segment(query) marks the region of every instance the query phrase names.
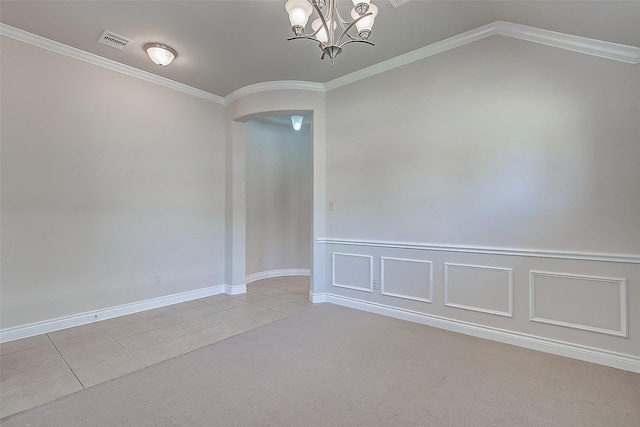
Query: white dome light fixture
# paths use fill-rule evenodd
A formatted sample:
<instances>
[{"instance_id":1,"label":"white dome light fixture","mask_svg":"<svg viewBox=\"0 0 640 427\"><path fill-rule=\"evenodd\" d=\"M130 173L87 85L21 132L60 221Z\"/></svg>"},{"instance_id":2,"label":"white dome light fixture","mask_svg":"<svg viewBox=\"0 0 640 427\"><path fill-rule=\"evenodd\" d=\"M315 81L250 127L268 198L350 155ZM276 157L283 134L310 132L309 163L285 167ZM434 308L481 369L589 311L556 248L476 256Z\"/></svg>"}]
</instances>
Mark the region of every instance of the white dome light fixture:
<instances>
[{"instance_id":1,"label":"white dome light fixture","mask_svg":"<svg viewBox=\"0 0 640 427\"><path fill-rule=\"evenodd\" d=\"M150 59L156 64L162 66L166 66L170 64L177 56L177 52L172 48L166 45L158 43L148 43L143 46L143 48L147 53Z\"/></svg>"},{"instance_id":2,"label":"white dome light fixture","mask_svg":"<svg viewBox=\"0 0 640 427\"><path fill-rule=\"evenodd\" d=\"M299 131L301 129L304 116L300 115L292 115L291 118L292 126L295 131Z\"/></svg>"},{"instance_id":3,"label":"white dome light fixture","mask_svg":"<svg viewBox=\"0 0 640 427\"><path fill-rule=\"evenodd\" d=\"M353 8L350 15L352 20L345 20L339 12L337 0L288 0L285 7L288 14L294 36L287 40L307 39L317 42L322 52L321 60L329 56L332 67L336 56L342 52L343 46L350 43L362 43L374 45L369 39L375 18L379 9L368 0L352 0ZM314 10L319 17L312 22L312 32L308 34L304 32L307 23Z\"/></svg>"}]
</instances>

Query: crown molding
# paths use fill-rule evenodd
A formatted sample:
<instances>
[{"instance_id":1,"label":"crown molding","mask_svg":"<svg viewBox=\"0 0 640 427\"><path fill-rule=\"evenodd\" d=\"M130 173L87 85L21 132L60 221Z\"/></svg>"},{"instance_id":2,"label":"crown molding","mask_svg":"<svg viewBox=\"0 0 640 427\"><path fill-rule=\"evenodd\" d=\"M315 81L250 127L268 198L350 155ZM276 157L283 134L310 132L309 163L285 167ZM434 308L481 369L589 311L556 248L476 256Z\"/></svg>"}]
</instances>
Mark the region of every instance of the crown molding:
<instances>
[{"instance_id":1,"label":"crown molding","mask_svg":"<svg viewBox=\"0 0 640 427\"><path fill-rule=\"evenodd\" d=\"M133 77L191 95L223 105L225 104L224 98L196 88L123 64L81 50L19 29L2 23L0 23L0 35L5 36L20 41L57 53L98 66Z\"/></svg>"},{"instance_id":2,"label":"crown molding","mask_svg":"<svg viewBox=\"0 0 640 427\"><path fill-rule=\"evenodd\" d=\"M524 25L501 21L497 21L493 24L496 28L496 34L528 41L603 58L631 64L640 64L640 47L631 46L599 40L541 29Z\"/></svg>"},{"instance_id":3,"label":"crown molding","mask_svg":"<svg viewBox=\"0 0 640 427\"><path fill-rule=\"evenodd\" d=\"M338 78L325 83L325 87L327 91L343 86L374 75L379 74L404 65L471 43L496 34L496 27L495 22L487 25L474 29L404 54Z\"/></svg>"},{"instance_id":4,"label":"crown molding","mask_svg":"<svg viewBox=\"0 0 640 427\"><path fill-rule=\"evenodd\" d=\"M493 35L500 35L599 57L631 64L640 64L640 47L619 44L546 30L534 27L502 21L497 21L492 23L460 34L374 65L330 81L325 84L326 91L328 91L395 68L474 42Z\"/></svg>"},{"instance_id":5,"label":"crown molding","mask_svg":"<svg viewBox=\"0 0 640 427\"><path fill-rule=\"evenodd\" d=\"M399 67L494 35L500 35L626 63L631 64L640 64L640 47L631 46L571 35L504 21L497 21L407 53L324 83L301 81L276 81L259 83L243 87L223 97L129 66L48 39L5 24L0 23L0 35L8 37L114 71L223 105L227 105L242 97L260 92L278 90L303 90L319 92L325 92Z\"/></svg>"},{"instance_id":6,"label":"crown molding","mask_svg":"<svg viewBox=\"0 0 640 427\"><path fill-rule=\"evenodd\" d=\"M227 105L237 100L238 99L248 95L266 91L281 90L303 90L319 92L325 92L326 90L325 84L321 83L302 81L294 81L276 81L259 83L243 87L231 93L224 98Z\"/></svg>"}]
</instances>

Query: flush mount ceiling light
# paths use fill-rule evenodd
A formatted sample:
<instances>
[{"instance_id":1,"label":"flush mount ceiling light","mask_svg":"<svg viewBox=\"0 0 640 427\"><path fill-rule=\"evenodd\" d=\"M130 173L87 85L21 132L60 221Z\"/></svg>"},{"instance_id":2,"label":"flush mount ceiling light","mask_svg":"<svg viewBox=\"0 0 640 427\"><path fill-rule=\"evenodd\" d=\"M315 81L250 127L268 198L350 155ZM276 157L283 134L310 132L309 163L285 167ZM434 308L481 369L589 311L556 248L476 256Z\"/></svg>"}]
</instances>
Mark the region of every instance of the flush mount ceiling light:
<instances>
[{"instance_id":1,"label":"flush mount ceiling light","mask_svg":"<svg viewBox=\"0 0 640 427\"><path fill-rule=\"evenodd\" d=\"M291 118L292 126L295 131L299 131L301 129L304 117L305 116L299 115L292 115Z\"/></svg>"},{"instance_id":2,"label":"flush mount ceiling light","mask_svg":"<svg viewBox=\"0 0 640 427\"><path fill-rule=\"evenodd\" d=\"M170 64L177 56L177 52L172 48L166 45L158 43L146 43L143 47L152 61L156 64L161 66L165 66Z\"/></svg>"},{"instance_id":3,"label":"flush mount ceiling light","mask_svg":"<svg viewBox=\"0 0 640 427\"><path fill-rule=\"evenodd\" d=\"M352 0L354 6L351 12L351 20L342 19L337 6L337 0L288 0L285 7L288 13L292 31L296 35L286 40L309 39L318 43L322 53L321 59L328 55L333 66L336 55L340 54L344 45L357 42L375 45L368 40L374 21L378 13L378 8L367 0ZM307 22L314 9L319 17L312 22L312 33L306 34L304 33ZM357 35L352 34L354 26L357 31ZM339 34L334 33L340 25Z\"/></svg>"}]
</instances>

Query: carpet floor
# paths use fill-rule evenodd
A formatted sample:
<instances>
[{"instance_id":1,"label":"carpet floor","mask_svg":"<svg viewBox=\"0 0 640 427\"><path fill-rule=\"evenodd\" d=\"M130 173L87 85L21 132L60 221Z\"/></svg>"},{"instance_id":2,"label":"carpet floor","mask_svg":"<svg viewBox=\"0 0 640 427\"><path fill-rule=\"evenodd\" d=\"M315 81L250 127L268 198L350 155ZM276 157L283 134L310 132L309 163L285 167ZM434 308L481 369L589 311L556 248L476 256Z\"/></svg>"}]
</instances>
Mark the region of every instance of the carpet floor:
<instances>
[{"instance_id":1,"label":"carpet floor","mask_svg":"<svg viewBox=\"0 0 640 427\"><path fill-rule=\"evenodd\" d=\"M640 426L640 375L615 369L480 339L329 304L323 304L309 310L62 398L2 420L2 427L30 426L99 427L119 426L496 426Z\"/></svg>"}]
</instances>

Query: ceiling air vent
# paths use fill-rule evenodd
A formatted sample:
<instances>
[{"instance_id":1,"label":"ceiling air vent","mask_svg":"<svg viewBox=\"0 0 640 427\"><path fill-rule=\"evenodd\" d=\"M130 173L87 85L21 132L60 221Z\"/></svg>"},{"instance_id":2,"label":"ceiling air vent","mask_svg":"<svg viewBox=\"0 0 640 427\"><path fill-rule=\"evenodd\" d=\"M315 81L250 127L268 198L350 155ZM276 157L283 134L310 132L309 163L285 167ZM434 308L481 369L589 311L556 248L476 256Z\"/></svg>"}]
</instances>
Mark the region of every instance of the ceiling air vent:
<instances>
[{"instance_id":1,"label":"ceiling air vent","mask_svg":"<svg viewBox=\"0 0 640 427\"><path fill-rule=\"evenodd\" d=\"M394 8L396 8L406 3L411 0L389 0L389 1Z\"/></svg>"},{"instance_id":2,"label":"ceiling air vent","mask_svg":"<svg viewBox=\"0 0 640 427\"><path fill-rule=\"evenodd\" d=\"M106 29L100 38L99 38L98 42L117 49L122 50L130 44L133 41L122 36L116 34L107 30Z\"/></svg>"}]
</instances>

